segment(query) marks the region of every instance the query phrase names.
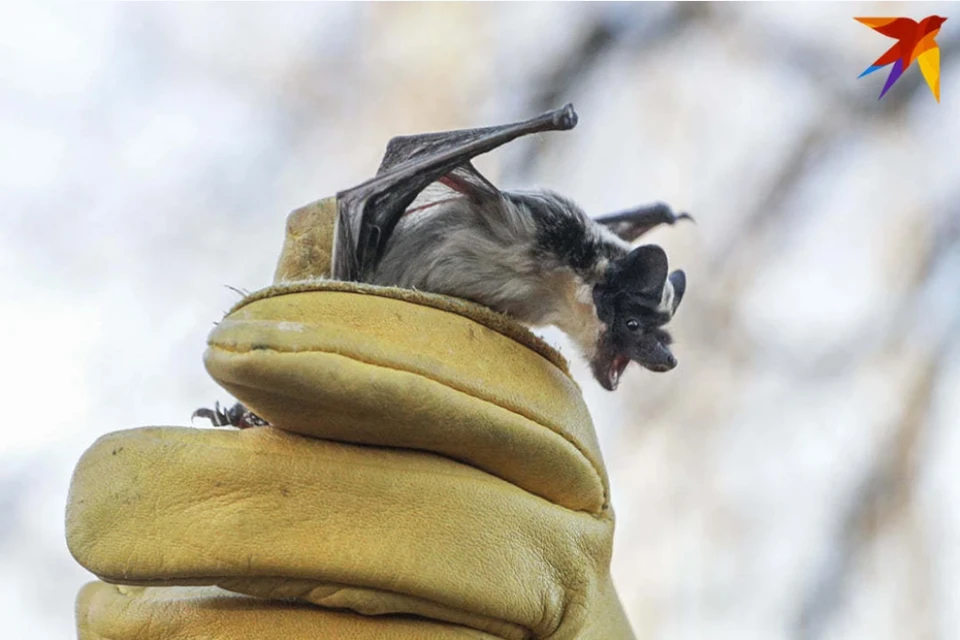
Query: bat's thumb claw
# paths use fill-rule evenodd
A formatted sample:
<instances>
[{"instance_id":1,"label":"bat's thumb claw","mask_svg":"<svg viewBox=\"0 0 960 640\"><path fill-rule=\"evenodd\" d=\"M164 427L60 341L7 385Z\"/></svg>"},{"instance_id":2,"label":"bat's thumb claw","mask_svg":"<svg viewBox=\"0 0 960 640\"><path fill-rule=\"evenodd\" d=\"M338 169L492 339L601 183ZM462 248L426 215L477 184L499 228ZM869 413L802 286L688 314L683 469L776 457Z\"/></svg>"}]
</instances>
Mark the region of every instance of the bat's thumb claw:
<instances>
[{"instance_id":1,"label":"bat's thumb claw","mask_svg":"<svg viewBox=\"0 0 960 640\"><path fill-rule=\"evenodd\" d=\"M566 105L554 112L554 124L558 129L565 130L574 128L578 122L578 116L571 102L566 104Z\"/></svg>"},{"instance_id":2,"label":"bat's thumb claw","mask_svg":"<svg viewBox=\"0 0 960 640\"><path fill-rule=\"evenodd\" d=\"M676 215L676 221L683 220L688 220L696 225L696 220L689 213L684 212Z\"/></svg>"}]
</instances>

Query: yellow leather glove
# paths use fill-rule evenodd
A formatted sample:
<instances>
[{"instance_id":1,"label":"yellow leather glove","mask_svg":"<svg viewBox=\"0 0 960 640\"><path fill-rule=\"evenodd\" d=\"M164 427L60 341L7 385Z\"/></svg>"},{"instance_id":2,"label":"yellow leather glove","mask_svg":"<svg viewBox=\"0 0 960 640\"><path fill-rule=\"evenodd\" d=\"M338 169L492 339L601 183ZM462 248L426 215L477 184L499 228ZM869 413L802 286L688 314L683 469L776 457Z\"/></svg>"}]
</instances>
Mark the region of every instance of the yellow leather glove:
<instances>
[{"instance_id":1,"label":"yellow leather glove","mask_svg":"<svg viewBox=\"0 0 960 640\"><path fill-rule=\"evenodd\" d=\"M613 524L607 479L589 415L559 356L523 329L489 310L450 298L401 290L315 280L277 285L244 300L212 331L204 363L218 382L273 426L239 430L148 427L103 436L83 455L74 474L67 510L67 542L77 560L101 579L82 589L76 607L81 640L221 638L346 638L625 639L633 637L609 577Z\"/></svg>"}]
</instances>

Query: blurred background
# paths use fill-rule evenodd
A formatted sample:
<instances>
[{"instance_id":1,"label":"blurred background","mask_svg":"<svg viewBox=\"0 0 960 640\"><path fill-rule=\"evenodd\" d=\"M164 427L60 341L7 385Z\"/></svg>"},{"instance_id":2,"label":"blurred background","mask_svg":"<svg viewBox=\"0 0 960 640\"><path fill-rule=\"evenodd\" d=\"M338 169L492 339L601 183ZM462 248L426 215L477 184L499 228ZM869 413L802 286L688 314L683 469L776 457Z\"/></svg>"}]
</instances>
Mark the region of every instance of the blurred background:
<instances>
[{"instance_id":1,"label":"blurred background","mask_svg":"<svg viewBox=\"0 0 960 640\"><path fill-rule=\"evenodd\" d=\"M673 325L680 367L666 375L630 367L618 393L603 392L558 332L543 333L569 355L594 415L610 470L618 521L613 575L638 637L663 639L950 639L960 637L960 131L960 5L942 4L155 4L24 5L0 9L0 257L3 417L0 429L0 614L8 638L61 638L73 636L73 596L90 575L71 559L64 542L63 515L71 471L82 451L105 432L148 424L188 424L193 409L228 399L201 367L206 334L238 295L223 285L255 290L270 282L289 210L371 177L391 135L512 122L572 101L581 116L576 130L521 140L479 160L478 167L503 188L545 186L562 191L595 215L658 199L692 212L699 221L652 234L690 278L687 296ZM942 103L937 105L915 64L878 103L887 72L856 77L894 42L854 21L853 16L925 16L935 13L949 17L938 37L942 52Z\"/></svg>"}]
</instances>

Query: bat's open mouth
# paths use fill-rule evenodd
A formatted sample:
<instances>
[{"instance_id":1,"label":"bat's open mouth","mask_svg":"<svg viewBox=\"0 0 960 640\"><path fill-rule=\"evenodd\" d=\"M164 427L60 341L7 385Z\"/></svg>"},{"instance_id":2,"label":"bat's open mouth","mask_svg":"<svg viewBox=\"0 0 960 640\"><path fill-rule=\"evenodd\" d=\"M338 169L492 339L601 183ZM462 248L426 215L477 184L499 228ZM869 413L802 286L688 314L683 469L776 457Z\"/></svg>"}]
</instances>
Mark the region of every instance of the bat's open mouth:
<instances>
[{"instance_id":1,"label":"bat's open mouth","mask_svg":"<svg viewBox=\"0 0 960 640\"><path fill-rule=\"evenodd\" d=\"M598 382L608 391L614 391L618 386L623 372L631 361L635 361L646 369L655 372L668 372L677 366L677 360L668 347L671 341L669 334L662 330L653 330L642 337L637 348L632 350L632 356L622 352L618 353L610 351L602 352L591 364L594 375Z\"/></svg>"},{"instance_id":2,"label":"bat's open mouth","mask_svg":"<svg viewBox=\"0 0 960 640\"><path fill-rule=\"evenodd\" d=\"M616 389L619 383L620 378L625 368L631 362L629 357L623 354L614 356L609 365L606 374L606 380L600 381L607 390L612 391Z\"/></svg>"}]
</instances>

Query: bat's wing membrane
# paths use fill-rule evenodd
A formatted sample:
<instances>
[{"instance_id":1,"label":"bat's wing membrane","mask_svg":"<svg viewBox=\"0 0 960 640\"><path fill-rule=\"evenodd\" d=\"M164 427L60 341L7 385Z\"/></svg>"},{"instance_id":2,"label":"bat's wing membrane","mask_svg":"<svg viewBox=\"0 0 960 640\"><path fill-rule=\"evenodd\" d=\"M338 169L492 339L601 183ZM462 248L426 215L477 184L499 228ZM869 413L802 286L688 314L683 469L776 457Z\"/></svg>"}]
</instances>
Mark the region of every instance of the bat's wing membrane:
<instances>
[{"instance_id":1,"label":"bat's wing membrane","mask_svg":"<svg viewBox=\"0 0 960 640\"><path fill-rule=\"evenodd\" d=\"M658 226L662 224L672 225L682 219L694 220L689 214L685 213L676 214L669 205L661 202L594 218L594 220L604 226L625 241L631 242Z\"/></svg>"},{"instance_id":2,"label":"bat's wing membrane","mask_svg":"<svg viewBox=\"0 0 960 640\"><path fill-rule=\"evenodd\" d=\"M502 195L498 188L482 175L471 163L467 162L429 185L420 192L403 214L421 213L435 206L464 198L468 199L478 205L488 200L498 198Z\"/></svg>"},{"instance_id":3,"label":"bat's wing membrane","mask_svg":"<svg viewBox=\"0 0 960 640\"><path fill-rule=\"evenodd\" d=\"M338 213L333 254L333 278L345 280L366 280L373 274L396 225L407 209L427 186L437 181L446 188L476 199L500 193L470 163L471 159L524 135L545 131L571 129L576 125L577 115L570 104L527 121L500 126L396 137L390 141L378 172L374 178L355 187L337 194Z\"/></svg>"}]
</instances>

